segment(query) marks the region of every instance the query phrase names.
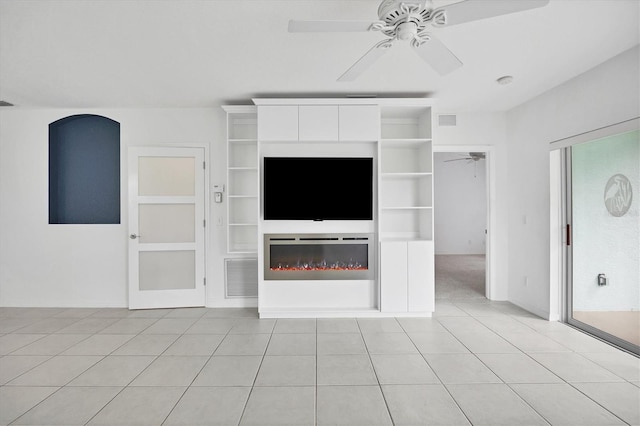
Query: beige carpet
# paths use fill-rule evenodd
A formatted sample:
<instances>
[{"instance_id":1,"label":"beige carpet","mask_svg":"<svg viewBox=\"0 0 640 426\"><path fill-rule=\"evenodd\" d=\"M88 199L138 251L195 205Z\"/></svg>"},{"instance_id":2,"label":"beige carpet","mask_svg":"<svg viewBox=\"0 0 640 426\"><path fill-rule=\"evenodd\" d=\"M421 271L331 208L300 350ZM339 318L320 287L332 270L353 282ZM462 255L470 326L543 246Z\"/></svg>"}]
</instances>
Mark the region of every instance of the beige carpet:
<instances>
[{"instance_id":1,"label":"beige carpet","mask_svg":"<svg viewBox=\"0 0 640 426\"><path fill-rule=\"evenodd\" d=\"M486 260L484 255L435 255L435 295L436 299L456 299L485 298L485 264Z\"/></svg>"}]
</instances>

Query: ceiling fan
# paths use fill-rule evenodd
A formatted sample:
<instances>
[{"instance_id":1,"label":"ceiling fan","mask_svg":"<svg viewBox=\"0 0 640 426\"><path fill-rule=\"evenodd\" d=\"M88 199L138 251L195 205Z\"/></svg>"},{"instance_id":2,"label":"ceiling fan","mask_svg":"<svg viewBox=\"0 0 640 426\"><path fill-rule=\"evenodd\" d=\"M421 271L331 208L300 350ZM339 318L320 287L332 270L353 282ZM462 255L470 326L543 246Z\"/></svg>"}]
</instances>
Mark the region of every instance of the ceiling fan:
<instances>
[{"instance_id":1,"label":"ceiling fan","mask_svg":"<svg viewBox=\"0 0 640 426\"><path fill-rule=\"evenodd\" d=\"M460 161L464 160L468 164L474 163L474 177L477 177L477 171L478 161L486 159L486 154L483 152L468 152L468 156L464 156L460 158L445 160L442 162L449 162Z\"/></svg>"},{"instance_id":2,"label":"ceiling fan","mask_svg":"<svg viewBox=\"0 0 640 426\"><path fill-rule=\"evenodd\" d=\"M378 21L311 21L289 20L288 32L356 32L379 31L387 37L375 45L340 77L337 81L353 81L399 40L409 42L415 53L441 75L445 75L462 66L462 62L440 41L431 32L441 27L448 27L472 21L538 8L548 4L550 0L465 0L434 9L431 0L383 0L378 9Z\"/></svg>"},{"instance_id":3,"label":"ceiling fan","mask_svg":"<svg viewBox=\"0 0 640 426\"><path fill-rule=\"evenodd\" d=\"M469 163L474 162L485 159L486 157L485 153L483 152L470 152L469 151L468 156L464 156L460 158L452 159L448 160L444 160L444 162L449 162L465 160Z\"/></svg>"}]
</instances>

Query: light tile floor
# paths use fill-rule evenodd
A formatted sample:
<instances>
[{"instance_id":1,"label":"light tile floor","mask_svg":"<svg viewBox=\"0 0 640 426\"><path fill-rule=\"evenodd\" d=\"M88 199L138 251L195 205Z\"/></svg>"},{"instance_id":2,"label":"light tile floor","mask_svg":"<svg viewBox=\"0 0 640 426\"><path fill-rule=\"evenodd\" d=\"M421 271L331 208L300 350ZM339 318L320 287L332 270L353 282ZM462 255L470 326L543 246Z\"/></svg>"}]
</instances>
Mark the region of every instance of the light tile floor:
<instances>
[{"instance_id":1,"label":"light tile floor","mask_svg":"<svg viewBox=\"0 0 640 426\"><path fill-rule=\"evenodd\" d=\"M5 425L342 425L603 425L640 424L640 360L563 324L544 321L509 303L476 299L438 300L434 318L346 319L257 319L256 309L182 309L139 311L120 309L72 309L0 308L0 424Z\"/></svg>"}]
</instances>

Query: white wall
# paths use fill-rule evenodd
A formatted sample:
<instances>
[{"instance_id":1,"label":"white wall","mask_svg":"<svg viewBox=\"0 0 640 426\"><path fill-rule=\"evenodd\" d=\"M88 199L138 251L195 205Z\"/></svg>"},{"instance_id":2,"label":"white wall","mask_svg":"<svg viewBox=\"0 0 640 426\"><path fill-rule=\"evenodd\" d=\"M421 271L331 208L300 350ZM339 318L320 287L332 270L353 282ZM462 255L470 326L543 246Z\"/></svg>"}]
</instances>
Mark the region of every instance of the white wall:
<instances>
[{"instance_id":1,"label":"white wall","mask_svg":"<svg viewBox=\"0 0 640 426\"><path fill-rule=\"evenodd\" d=\"M6 108L0 110L0 263L0 306L100 306L127 307L127 221L126 154L128 146L189 145L207 146L210 160L210 183L226 183L225 113L221 108L203 109L115 109L99 110L77 109L73 110ZM80 113L104 115L121 123L122 175L122 223L118 225L48 225L48 124L58 119ZM506 199L501 193L506 176L504 114L466 114L458 114L458 126L454 128L435 128L435 137L439 144L455 147L471 144L492 146L497 166L497 186L493 193L497 201L496 217L499 223L506 214ZM238 306L256 302L239 299L224 299L224 260L227 256L225 244L226 204L209 203L207 270L208 283L206 305L211 306ZM507 266L504 261L494 267L496 289L492 298L505 301ZM495 226L496 249L497 259L506 257L506 227Z\"/></svg>"},{"instance_id":2,"label":"white wall","mask_svg":"<svg viewBox=\"0 0 640 426\"><path fill-rule=\"evenodd\" d=\"M488 151L488 159L486 164L492 177L492 181L487 183L489 191L489 200L493 210L488 220L489 232L488 239L491 258L488 264L489 280L489 295L492 300L507 300L508 294L508 264L505 260L508 256L509 249L508 242L508 229L506 223L508 219L507 176L506 114L500 112L490 113L454 112L457 117L457 126L434 126L433 134L434 142L434 152L469 152L476 146L480 147L478 151ZM433 209L438 209L436 204Z\"/></svg>"},{"instance_id":3,"label":"white wall","mask_svg":"<svg viewBox=\"0 0 640 426\"><path fill-rule=\"evenodd\" d=\"M135 145L200 144L209 146L211 182L225 182L224 112L220 109L74 110L2 108L0 114L0 306L126 306L126 246L127 231L125 210L122 224L102 226L82 225L57 226L48 224L48 124L65 116L81 113L100 114L120 122L122 149ZM494 279L491 297L496 300L509 300L541 316L547 316L558 307L550 306L549 259L549 142L640 115L639 95L640 55L637 47L506 113L459 112L457 127L434 127L434 151L445 151L459 146L484 145L491 147L491 170L496 180L490 190L494 219L490 226L494 264L490 265ZM223 295L224 227L210 226L208 266L207 304ZM216 224L219 217L226 223L224 204L212 203L209 224ZM123 188L123 210L126 205L126 188ZM524 277L528 277L528 285L524 287ZM127 158L123 155L123 172Z\"/></svg>"},{"instance_id":4,"label":"white wall","mask_svg":"<svg viewBox=\"0 0 640 426\"><path fill-rule=\"evenodd\" d=\"M487 216L486 189L486 160L461 160L459 158L468 157L468 153L456 153L436 152L434 156L434 186L435 224L434 238L435 254L459 255L468 254L485 254L486 237L485 233Z\"/></svg>"},{"instance_id":5,"label":"white wall","mask_svg":"<svg viewBox=\"0 0 640 426\"><path fill-rule=\"evenodd\" d=\"M543 317L554 317L558 311L557 303L551 306L551 293L558 290L550 288L549 183L549 158L550 142L640 116L640 54L640 48L636 46L587 72L507 112L507 130L509 167L507 179L508 215L508 293L509 300Z\"/></svg>"},{"instance_id":6,"label":"white wall","mask_svg":"<svg viewBox=\"0 0 640 426\"><path fill-rule=\"evenodd\" d=\"M128 146L194 145L207 147L213 163L209 169L212 181L224 181L224 112L217 109L71 110L3 108L0 115L0 306L94 306L127 307L127 150ZM82 113L99 114L121 122L121 179L122 223L118 225L48 225L48 124L63 117ZM210 282L221 283L223 275L221 250L224 250L224 228L209 226L208 277ZM212 204L209 224L215 223L215 217L224 215L222 204ZM208 289L208 299L214 293Z\"/></svg>"}]
</instances>

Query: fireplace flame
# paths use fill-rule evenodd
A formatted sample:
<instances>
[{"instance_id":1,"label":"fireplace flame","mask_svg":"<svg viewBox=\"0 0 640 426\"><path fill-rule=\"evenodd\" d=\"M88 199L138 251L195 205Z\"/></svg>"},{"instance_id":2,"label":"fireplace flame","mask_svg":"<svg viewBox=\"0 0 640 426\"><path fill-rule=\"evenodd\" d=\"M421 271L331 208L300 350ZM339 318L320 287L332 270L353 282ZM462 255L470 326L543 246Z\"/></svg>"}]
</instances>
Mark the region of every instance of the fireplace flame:
<instances>
[{"instance_id":1,"label":"fireplace flame","mask_svg":"<svg viewBox=\"0 0 640 426\"><path fill-rule=\"evenodd\" d=\"M298 260L296 264L292 265L279 263L275 266L271 266L270 270L275 271L332 271L330 270L339 271L355 271L368 270L367 266L351 259L347 262L335 261L337 262L329 263L324 259L319 262Z\"/></svg>"}]
</instances>

